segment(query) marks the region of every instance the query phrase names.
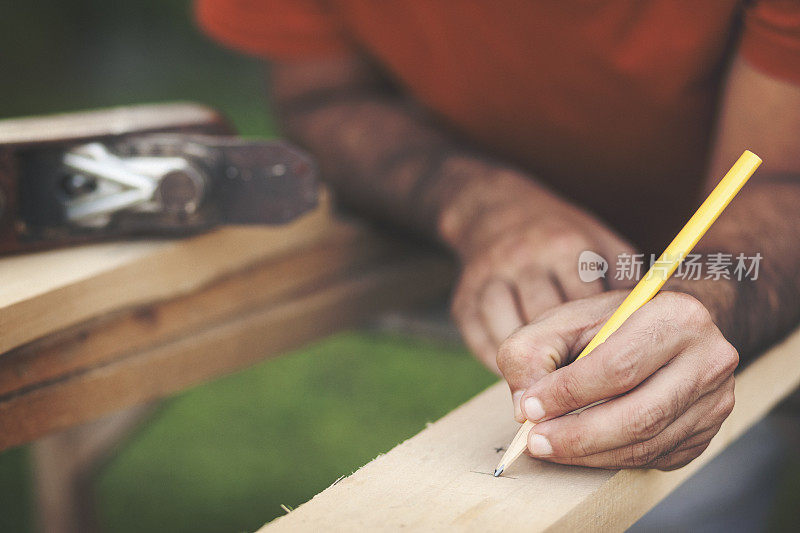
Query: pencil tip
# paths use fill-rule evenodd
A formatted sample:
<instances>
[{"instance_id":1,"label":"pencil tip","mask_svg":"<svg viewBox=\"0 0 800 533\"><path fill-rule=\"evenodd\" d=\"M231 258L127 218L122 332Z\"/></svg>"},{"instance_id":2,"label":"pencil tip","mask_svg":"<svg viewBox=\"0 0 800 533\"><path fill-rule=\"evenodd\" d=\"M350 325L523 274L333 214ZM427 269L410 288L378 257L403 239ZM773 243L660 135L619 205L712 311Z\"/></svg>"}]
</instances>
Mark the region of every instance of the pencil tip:
<instances>
[{"instance_id":1,"label":"pencil tip","mask_svg":"<svg viewBox=\"0 0 800 533\"><path fill-rule=\"evenodd\" d=\"M494 477L499 477L502 473L504 469L504 465L502 465L494 470Z\"/></svg>"}]
</instances>

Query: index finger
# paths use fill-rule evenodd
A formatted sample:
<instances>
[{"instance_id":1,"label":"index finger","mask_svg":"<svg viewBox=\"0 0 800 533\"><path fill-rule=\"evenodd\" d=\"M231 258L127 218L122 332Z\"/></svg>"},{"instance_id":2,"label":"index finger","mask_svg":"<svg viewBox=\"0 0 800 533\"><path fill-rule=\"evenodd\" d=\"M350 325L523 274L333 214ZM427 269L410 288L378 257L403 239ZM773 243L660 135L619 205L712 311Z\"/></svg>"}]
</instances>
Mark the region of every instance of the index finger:
<instances>
[{"instance_id":1,"label":"index finger","mask_svg":"<svg viewBox=\"0 0 800 533\"><path fill-rule=\"evenodd\" d=\"M599 328L599 324L605 321L622 298L622 294L607 293L587 299L574 301L560 306L544 313L534 322L517 330L502 343L497 353L497 363L512 392L523 391L529 387L537 380L554 371L559 367L569 362L589 340Z\"/></svg>"},{"instance_id":2,"label":"index finger","mask_svg":"<svg viewBox=\"0 0 800 533\"><path fill-rule=\"evenodd\" d=\"M535 422L554 418L602 400L608 399L630 391L668 362L688 344L692 337L687 322L697 319L690 311L681 313L680 308L667 298L656 297L637 311L613 334L587 357L582 358L543 377L528 388L521 398L522 409L527 419Z\"/></svg>"}]
</instances>

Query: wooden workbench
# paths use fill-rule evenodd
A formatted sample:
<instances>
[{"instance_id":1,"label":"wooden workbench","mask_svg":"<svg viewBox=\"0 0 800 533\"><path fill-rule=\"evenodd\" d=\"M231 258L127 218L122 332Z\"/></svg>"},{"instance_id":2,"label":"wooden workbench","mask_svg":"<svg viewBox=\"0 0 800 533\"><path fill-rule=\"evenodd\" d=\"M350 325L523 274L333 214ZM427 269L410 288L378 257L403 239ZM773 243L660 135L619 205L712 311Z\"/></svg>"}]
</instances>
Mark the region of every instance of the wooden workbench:
<instances>
[{"instance_id":1,"label":"wooden workbench","mask_svg":"<svg viewBox=\"0 0 800 533\"><path fill-rule=\"evenodd\" d=\"M357 323L381 310L405 306L444 294L452 277L452 266L438 254L393 242L358 224L337 220L324 207L287 226L227 228L185 240L110 243L0 259L0 450L98 418L113 411L148 402L259 361Z\"/></svg>"}]
</instances>

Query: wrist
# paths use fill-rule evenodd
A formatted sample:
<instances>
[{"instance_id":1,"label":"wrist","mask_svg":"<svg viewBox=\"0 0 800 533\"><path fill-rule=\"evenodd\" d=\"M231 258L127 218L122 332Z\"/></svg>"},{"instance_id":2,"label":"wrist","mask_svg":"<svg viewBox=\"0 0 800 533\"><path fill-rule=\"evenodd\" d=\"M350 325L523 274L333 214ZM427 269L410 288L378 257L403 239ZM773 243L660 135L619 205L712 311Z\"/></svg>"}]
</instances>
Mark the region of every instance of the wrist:
<instances>
[{"instance_id":1,"label":"wrist","mask_svg":"<svg viewBox=\"0 0 800 533\"><path fill-rule=\"evenodd\" d=\"M709 312L714 322L726 338L735 345L741 333L735 330L738 322L734 314L738 308L740 282L728 279L710 280L701 279L697 280L691 280L672 278L665 285L664 290L686 293L700 301Z\"/></svg>"},{"instance_id":2,"label":"wrist","mask_svg":"<svg viewBox=\"0 0 800 533\"><path fill-rule=\"evenodd\" d=\"M535 205L537 211L548 198L555 200L555 196L528 177L516 171L506 168L494 166L487 162L463 157L453 157L441 169L446 173L451 183L448 189L450 193L442 203L437 222L438 238L462 258L469 254L475 247L476 235L483 229L490 226L501 232L503 227L513 226L517 218L529 217Z\"/></svg>"}]
</instances>

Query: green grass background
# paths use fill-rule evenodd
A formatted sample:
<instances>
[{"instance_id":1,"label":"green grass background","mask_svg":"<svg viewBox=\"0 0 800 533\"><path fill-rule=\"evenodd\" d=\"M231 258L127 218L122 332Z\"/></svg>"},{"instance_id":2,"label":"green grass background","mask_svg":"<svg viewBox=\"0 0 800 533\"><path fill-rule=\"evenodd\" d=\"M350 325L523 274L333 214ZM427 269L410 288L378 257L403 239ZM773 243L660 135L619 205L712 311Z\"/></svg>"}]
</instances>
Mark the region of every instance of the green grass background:
<instances>
[{"instance_id":1,"label":"green grass background","mask_svg":"<svg viewBox=\"0 0 800 533\"><path fill-rule=\"evenodd\" d=\"M102 521L114 532L167 531L208 532L254 530L268 520L283 514L281 503L294 508L344 475L422 429L427 421L433 421L496 380L462 350L381 335L345 333L298 352L259 365L254 368L189 391L167 402L155 417L101 473L96 486Z\"/></svg>"},{"instance_id":2,"label":"green grass background","mask_svg":"<svg viewBox=\"0 0 800 533\"><path fill-rule=\"evenodd\" d=\"M216 532L250 531L282 513L280 505L296 506L344 475L408 437L490 384L494 379L460 347L366 332L346 332L298 351L167 399L149 422L133 435L97 476L96 495L101 521L111 532L169 531ZM274 129L264 91L264 70L258 61L222 49L201 36L193 24L188 0L44 0L37 2L13 2L3 6L0 27L0 118L132 103L193 99L223 110L245 135L272 136ZM0 532L30 532L33 514L27 448L21 447L0 453ZM800 466L795 462L787 473L773 530L789 530L798 523L796 499L800 493Z\"/></svg>"},{"instance_id":3,"label":"green grass background","mask_svg":"<svg viewBox=\"0 0 800 533\"><path fill-rule=\"evenodd\" d=\"M101 523L111 532L169 531L194 533L252 531L283 513L281 503L292 508L413 434L497 380L461 348L434 342L366 332L345 332L303 349L187 391L165 401L150 420L127 441L117 455L98 473L95 489ZM26 450L20 448L0 454L0 531L30 531L32 512Z\"/></svg>"}]
</instances>

